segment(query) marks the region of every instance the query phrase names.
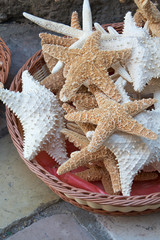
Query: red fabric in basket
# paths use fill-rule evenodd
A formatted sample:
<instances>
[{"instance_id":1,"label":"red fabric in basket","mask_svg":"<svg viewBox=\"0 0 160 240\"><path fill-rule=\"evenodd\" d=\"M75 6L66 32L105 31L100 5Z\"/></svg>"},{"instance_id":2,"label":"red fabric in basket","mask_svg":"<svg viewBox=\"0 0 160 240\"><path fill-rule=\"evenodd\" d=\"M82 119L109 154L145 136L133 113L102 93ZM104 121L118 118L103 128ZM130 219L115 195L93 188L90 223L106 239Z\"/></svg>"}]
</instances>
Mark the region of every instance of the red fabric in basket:
<instances>
[{"instance_id":1,"label":"red fabric in basket","mask_svg":"<svg viewBox=\"0 0 160 240\"><path fill-rule=\"evenodd\" d=\"M60 180L63 182L75 187L83 189L91 192L95 192L99 193L106 194L101 183L100 182L90 183L82 179L75 175L73 173L83 169L85 168L80 168L71 172L70 172L60 175L57 174L57 170L58 164L44 151L39 153L36 157L37 162L45 169L50 173L55 176ZM142 181L136 181L134 182L132 187L131 194L132 196L139 195L147 195L153 193L160 192L160 175L156 180ZM70 156L70 153L74 151L78 150L73 144L67 141L66 143L67 147L68 156Z\"/></svg>"}]
</instances>

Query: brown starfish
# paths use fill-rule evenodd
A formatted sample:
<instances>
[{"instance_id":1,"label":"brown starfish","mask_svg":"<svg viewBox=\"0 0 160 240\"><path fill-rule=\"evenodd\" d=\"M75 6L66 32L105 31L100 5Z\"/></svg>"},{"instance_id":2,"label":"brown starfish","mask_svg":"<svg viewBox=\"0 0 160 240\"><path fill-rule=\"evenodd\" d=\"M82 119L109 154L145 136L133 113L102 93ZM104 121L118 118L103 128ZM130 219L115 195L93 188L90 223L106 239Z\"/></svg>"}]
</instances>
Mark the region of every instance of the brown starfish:
<instances>
[{"instance_id":1,"label":"brown starfish","mask_svg":"<svg viewBox=\"0 0 160 240\"><path fill-rule=\"evenodd\" d=\"M70 66L65 84L62 89L60 93L60 99L65 102L71 99L83 83L87 81L90 83L93 83L103 91L107 95L111 98L115 99L117 101L121 101L121 96L116 87L114 83L107 73L107 69L113 64L119 61L123 61L127 59L131 54L131 50L128 49L119 51L101 51L99 47L100 43L100 39L101 33L96 31L87 39L85 43L81 49L70 49L66 47L59 46L48 44L43 45L42 49L51 56L56 58L61 61Z\"/></svg>"},{"instance_id":2,"label":"brown starfish","mask_svg":"<svg viewBox=\"0 0 160 240\"><path fill-rule=\"evenodd\" d=\"M93 131L95 130L95 126L94 125L89 123L85 123L77 122L77 125L81 128L85 135L88 131ZM65 102L62 106L62 108L68 113L66 114L75 113L73 112L77 111L74 107L66 103Z\"/></svg>"},{"instance_id":3,"label":"brown starfish","mask_svg":"<svg viewBox=\"0 0 160 240\"><path fill-rule=\"evenodd\" d=\"M151 31L153 36L155 36L160 37L160 12L156 6L152 1L148 0L134 0L137 6L138 6L138 10L135 16L135 19L139 26L139 23L140 25L142 21L148 21L148 26Z\"/></svg>"},{"instance_id":4,"label":"brown starfish","mask_svg":"<svg viewBox=\"0 0 160 240\"><path fill-rule=\"evenodd\" d=\"M94 165L88 169L81 172L76 173L76 175L85 180L91 182L97 181L101 181L104 188L107 194L113 195L115 194L117 195L121 192L114 192L112 185L111 179L109 174L107 170L105 168Z\"/></svg>"},{"instance_id":5,"label":"brown starfish","mask_svg":"<svg viewBox=\"0 0 160 240\"><path fill-rule=\"evenodd\" d=\"M152 131L147 129L142 125L137 122L133 117L155 103L157 101L154 99L150 99L134 100L136 101L120 104L110 99L95 86L91 85L90 88L91 92L95 95L99 108L96 108L89 110L80 111L68 114L65 117L67 120L85 123L91 123L97 125L97 126L91 141L87 149L92 152L96 151L106 140L110 136L117 130L129 133L135 135L144 137L150 139L157 139L157 135Z\"/></svg>"},{"instance_id":6,"label":"brown starfish","mask_svg":"<svg viewBox=\"0 0 160 240\"><path fill-rule=\"evenodd\" d=\"M94 108L98 106L97 103L97 102L94 96L88 93L76 93L78 94L74 94L76 95L70 99L73 101L73 105L77 107L75 108L78 110L88 110Z\"/></svg>"},{"instance_id":7,"label":"brown starfish","mask_svg":"<svg viewBox=\"0 0 160 240\"><path fill-rule=\"evenodd\" d=\"M89 141L85 136L67 129L64 129L61 131L69 141L73 142L75 146L80 148L82 150L71 153L71 158L59 167L57 173L60 175L67 172L75 169L81 166L85 166L89 163L92 162L96 162L103 161L104 167L109 173L112 182L112 186L115 193L121 191L121 187L119 173L117 162L115 159L115 155L108 149L104 147L102 147L97 151L93 153L89 152L87 149L87 147L89 143Z\"/></svg>"},{"instance_id":8,"label":"brown starfish","mask_svg":"<svg viewBox=\"0 0 160 240\"><path fill-rule=\"evenodd\" d=\"M57 74L52 74L52 73L42 81L41 82L42 85L45 85L46 88L48 88L55 93L61 89L65 82L65 76L63 76L63 72L64 70L63 68L56 73ZM52 44L67 47L71 46L77 39L68 38L64 37L60 37L58 36L45 33L42 33L39 35L41 39L41 43L42 47L44 44ZM47 53L43 52L44 59L48 68L49 68L50 72L52 72L53 67L57 64L58 60ZM78 16L77 12L73 12L72 14L71 21L71 26L75 28L80 28L79 19L78 21Z\"/></svg>"}]
</instances>

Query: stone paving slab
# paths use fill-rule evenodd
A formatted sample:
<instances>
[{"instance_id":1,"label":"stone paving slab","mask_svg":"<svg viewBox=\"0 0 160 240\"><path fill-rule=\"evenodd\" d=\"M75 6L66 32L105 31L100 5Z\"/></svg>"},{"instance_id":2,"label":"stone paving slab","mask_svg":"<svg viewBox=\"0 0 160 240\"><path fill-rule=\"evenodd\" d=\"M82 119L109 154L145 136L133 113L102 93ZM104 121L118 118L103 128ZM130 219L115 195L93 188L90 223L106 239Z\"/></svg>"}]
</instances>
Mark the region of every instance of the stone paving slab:
<instances>
[{"instance_id":1,"label":"stone paving slab","mask_svg":"<svg viewBox=\"0 0 160 240\"><path fill-rule=\"evenodd\" d=\"M102 224L102 227L109 233L113 240L129 240L127 239L134 240L156 240L160 239L160 213L155 213L153 214L141 216L118 217L110 216L101 216L97 215L97 221Z\"/></svg>"},{"instance_id":2,"label":"stone paving slab","mask_svg":"<svg viewBox=\"0 0 160 240\"><path fill-rule=\"evenodd\" d=\"M59 197L52 192L47 186L30 171L19 156L11 140L9 135L6 136L0 139L0 230L1 230L11 224L11 223L29 215L36 209L42 205L46 204L52 201L58 201Z\"/></svg>"},{"instance_id":3,"label":"stone paving slab","mask_svg":"<svg viewBox=\"0 0 160 240\"><path fill-rule=\"evenodd\" d=\"M8 240L30 240L28 239L35 240L65 240L83 240L81 239L88 240L93 240L93 239L87 231L79 225L79 223L75 221L75 220L71 214L59 214L49 217L45 218L35 223L34 223L29 227L8 238Z\"/></svg>"}]
</instances>

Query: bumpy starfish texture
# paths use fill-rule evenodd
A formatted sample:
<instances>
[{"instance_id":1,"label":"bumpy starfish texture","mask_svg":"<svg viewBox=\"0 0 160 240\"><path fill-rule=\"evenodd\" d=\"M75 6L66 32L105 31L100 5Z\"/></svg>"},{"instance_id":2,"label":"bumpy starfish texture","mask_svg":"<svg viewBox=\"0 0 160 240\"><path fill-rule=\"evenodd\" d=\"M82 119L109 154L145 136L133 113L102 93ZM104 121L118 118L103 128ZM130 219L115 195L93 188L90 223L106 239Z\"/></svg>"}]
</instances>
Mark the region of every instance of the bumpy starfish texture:
<instances>
[{"instance_id":1,"label":"bumpy starfish texture","mask_svg":"<svg viewBox=\"0 0 160 240\"><path fill-rule=\"evenodd\" d=\"M89 123L85 123L77 122L76 124L80 127L85 134L89 131L93 131L95 130L95 126L94 125ZM65 102L62 106L63 109L68 113L72 113L78 110L75 109L75 108L70 105L66 103Z\"/></svg>"},{"instance_id":2,"label":"bumpy starfish texture","mask_svg":"<svg viewBox=\"0 0 160 240\"><path fill-rule=\"evenodd\" d=\"M156 172L143 172L139 173L139 174L135 176L134 181L144 181L153 180L157 178L158 178L158 173Z\"/></svg>"},{"instance_id":3,"label":"bumpy starfish texture","mask_svg":"<svg viewBox=\"0 0 160 240\"><path fill-rule=\"evenodd\" d=\"M23 16L42 27L51 31L59 33L70 37L79 39L78 41L73 44L70 48L74 49L75 48L81 48L86 40L92 33L92 16L90 7L89 0L85 0L83 1L82 20L82 29L81 31L78 27L77 29L69 26L51 21L46 20L32 15L24 12L23 15ZM61 62L59 62L55 67L52 72L52 73L56 73L58 71L63 67L63 63ZM110 34L102 34L101 38L106 39L110 38ZM76 25L77 26L78 22Z\"/></svg>"},{"instance_id":4,"label":"bumpy starfish texture","mask_svg":"<svg viewBox=\"0 0 160 240\"><path fill-rule=\"evenodd\" d=\"M156 6L152 1L148 0L134 0L134 1L138 7L139 12L142 16L142 20L148 21L148 26L154 36L160 37L160 12Z\"/></svg>"},{"instance_id":5,"label":"bumpy starfish texture","mask_svg":"<svg viewBox=\"0 0 160 240\"><path fill-rule=\"evenodd\" d=\"M129 59L125 63L126 68L127 68L133 82L134 90L140 92L144 89L145 85L153 78L160 78L160 67L159 63L160 49L160 38L156 37L151 37L146 29L147 28L141 28L137 27L132 16L130 12L128 12L125 17L123 34L119 34L119 36L117 36L117 40L109 41L102 41L102 49L107 50L118 50L126 48L132 48L132 53Z\"/></svg>"},{"instance_id":6,"label":"bumpy starfish texture","mask_svg":"<svg viewBox=\"0 0 160 240\"><path fill-rule=\"evenodd\" d=\"M104 147L102 147L97 151L93 153L88 152L87 147L89 143L89 142L86 137L75 132L71 131L67 129L63 129L62 132L68 140L74 143L76 147L80 147L81 151L74 152L71 154L71 158L59 167L57 173L60 175L67 172L75 169L81 166L84 166L91 162L98 162L102 160L103 162L104 168L105 170L106 168L109 173L112 183L112 185L114 193L120 192L121 190L121 185L119 176L119 172L115 158L114 154L108 149Z\"/></svg>"},{"instance_id":7,"label":"bumpy starfish texture","mask_svg":"<svg viewBox=\"0 0 160 240\"><path fill-rule=\"evenodd\" d=\"M92 95L88 93L77 93L73 98L72 96L73 105L76 106L77 111L78 110L83 110L87 109L85 110L91 109L97 107L97 103L95 97Z\"/></svg>"},{"instance_id":8,"label":"bumpy starfish texture","mask_svg":"<svg viewBox=\"0 0 160 240\"><path fill-rule=\"evenodd\" d=\"M0 89L0 98L15 114L19 119L22 125L24 132L24 156L27 160L31 160L35 157L37 153L44 150L60 164L66 160L67 160L67 154L65 148L65 144L60 131L64 126L63 117L63 110L59 105L55 95L43 86L42 86L30 75L28 71L24 71L22 75L22 92L16 92L10 91L6 89Z\"/></svg>"},{"instance_id":9,"label":"bumpy starfish texture","mask_svg":"<svg viewBox=\"0 0 160 240\"><path fill-rule=\"evenodd\" d=\"M52 91L56 93L61 89L64 84L65 80L64 76L63 75L63 69L60 70L60 71L54 74L51 74L42 81L41 80L41 84L48 88ZM60 37L53 35L45 33L42 33L39 35L41 39L41 43L42 47L44 44L53 44L68 47L72 45L76 40L77 39L75 39ZM56 59L52 57L48 54L47 53L43 53L44 59L48 68L49 68L50 72L51 72L53 68L57 63L58 62L57 59ZM71 24L73 24L73 26L78 27L77 24L77 20L75 19L77 16L76 12L72 13Z\"/></svg>"},{"instance_id":10,"label":"bumpy starfish texture","mask_svg":"<svg viewBox=\"0 0 160 240\"><path fill-rule=\"evenodd\" d=\"M51 45L47 45L47 44L43 46L43 51L60 60L65 63L70 65L70 67L65 84L62 89L60 95L60 99L65 102L71 99L83 83L88 80L89 84L94 84L98 87L107 95L115 100L120 101L121 97L113 82L107 73L107 69L113 64L119 61L125 61L129 57L131 52L129 49L118 51L102 51L99 49L100 33L95 31L88 39L83 46L82 49L71 49L65 48L61 46Z\"/></svg>"},{"instance_id":11,"label":"bumpy starfish texture","mask_svg":"<svg viewBox=\"0 0 160 240\"><path fill-rule=\"evenodd\" d=\"M135 135L140 136L151 139L157 139L157 135L152 131L147 129L142 125L137 122L132 116L136 115L155 103L157 101L154 99L144 99L137 101L122 104L122 105L112 100L107 98L102 92L92 85L90 89L95 96L99 107L91 110L86 111L86 110L68 114L65 117L67 120L80 122L96 124L97 126L94 134L88 148L89 151L96 151L106 140L110 136L117 130Z\"/></svg>"}]
</instances>

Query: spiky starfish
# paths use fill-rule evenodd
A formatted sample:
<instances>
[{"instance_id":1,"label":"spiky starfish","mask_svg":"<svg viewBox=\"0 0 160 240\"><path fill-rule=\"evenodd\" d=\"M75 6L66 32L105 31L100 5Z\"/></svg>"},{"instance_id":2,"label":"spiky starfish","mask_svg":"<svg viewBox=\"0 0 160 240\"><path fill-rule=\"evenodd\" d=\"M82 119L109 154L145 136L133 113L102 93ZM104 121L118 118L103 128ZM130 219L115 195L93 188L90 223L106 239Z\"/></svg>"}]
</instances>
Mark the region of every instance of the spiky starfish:
<instances>
[{"instance_id":1,"label":"spiky starfish","mask_svg":"<svg viewBox=\"0 0 160 240\"><path fill-rule=\"evenodd\" d=\"M56 58L61 60L66 63L70 65L70 67L65 84L62 89L60 93L60 99L65 102L71 99L83 83L88 80L89 84L94 83L98 87L107 95L117 101L120 101L121 97L113 82L107 73L107 69L114 63L121 61L125 61L129 57L131 52L129 49L118 51L102 51L99 49L100 33L95 31L88 39L85 43L82 49L71 49L65 48L61 46L51 45L44 45L42 49L45 52Z\"/></svg>"},{"instance_id":2,"label":"spiky starfish","mask_svg":"<svg viewBox=\"0 0 160 240\"><path fill-rule=\"evenodd\" d=\"M64 126L63 117L63 111L59 104L57 99L55 95L43 86L30 75L28 71L24 71L22 75L22 92L16 92L1 88L0 91L0 98L14 113L19 119L22 125L24 132L24 142L23 146L24 152L24 158L28 160L32 160L36 155L39 152L44 150L60 164L66 160L67 160L67 153L66 153L64 140L60 131Z\"/></svg>"},{"instance_id":3,"label":"spiky starfish","mask_svg":"<svg viewBox=\"0 0 160 240\"><path fill-rule=\"evenodd\" d=\"M151 31L152 35L155 36L160 37L160 12L156 6L152 1L148 0L134 0L138 8L138 12L137 10L135 17L136 23L140 24L139 23L139 21L143 21L144 20L145 22L148 21L148 26Z\"/></svg>"},{"instance_id":4,"label":"spiky starfish","mask_svg":"<svg viewBox=\"0 0 160 240\"><path fill-rule=\"evenodd\" d=\"M71 158L59 167L57 172L59 175L77 168L77 167L84 166L91 162L96 162L103 161L104 167L109 173L112 182L112 186L115 194L121 191L121 187L118 169L114 154L108 149L104 147L101 147L97 152L93 153L88 152L87 147L89 143L89 141L85 136L67 129L64 129L61 131L69 141L73 142L75 146L80 148L82 150L80 151L74 152L71 154ZM103 172L105 171L104 169Z\"/></svg>"},{"instance_id":5,"label":"spiky starfish","mask_svg":"<svg viewBox=\"0 0 160 240\"><path fill-rule=\"evenodd\" d=\"M75 24L73 23L70 27L66 25L42 19L34 16L30 14L24 12L23 15L30 20L44 28L50 30L54 32L60 33L64 35L69 36L73 38L77 38L79 40L70 46L70 49L79 48L81 48L86 40L92 33L92 15L89 0L84 0L83 2L82 15L82 31L77 19L75 17ZM123 77L127 76L127 72L125 70L121 65L117 63L117 67L116 70L121 76L121 72ZM59 61L53 69L51 73L55 73L59 71L63 66L63 62ZM112 34L108 34L105 30L101 36L102 39L111 39L113 38Z\"/></svg>"},{"instance_id":6,"label":"spiky starfish","mask_svg":"<svg viewBox=\"0 0 160 240\"><path fill-rule=\"evenodd\" d=\"M130 12L128 12L125 17L123 33L116 36L118 38L113 41L103 41L102 46L103 44L102 50L120 50L126 48L132 48L132 53L129 59L124 63L132 79L134 90L140 92L142 91L152 78L159 78L160 76L159 55L160 57L160 38L156 37L151 37L146 27L142 28L137 27L135 22Z\"/></svg>"},{"instance_id":7,"label":"spiky starfish","mask_svg":"<svg viewBox=\"0 0 160 240\"><path fill-rule=\"evenodd\" d=\"M74 121L88 123L96 124L97 126L94 134L88 148L89 151L96 151L106 140L110 136L117 130L135 135L140 136L151 139L157 139L157 135L150 130L146 129L143 125L139 124L132 116L134 116L141 112L145 109L154 104L157 101L154 99L144 99L137 101L122 104L122 105L110 99L94 86L90 87L90 89L95 96L99 107L88 111L80 111L66 115L65 118L70 121Z\"/></svg>"}]
</instances>

